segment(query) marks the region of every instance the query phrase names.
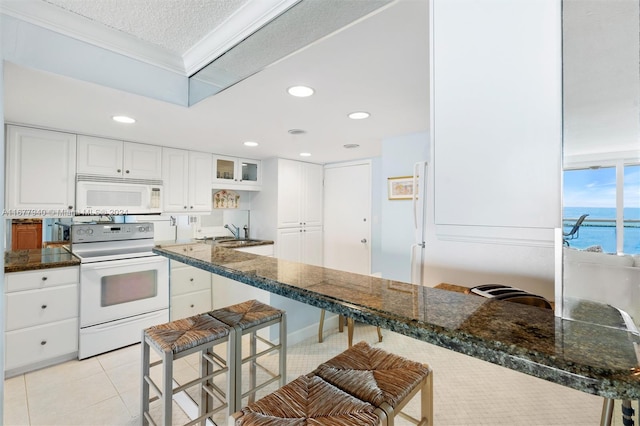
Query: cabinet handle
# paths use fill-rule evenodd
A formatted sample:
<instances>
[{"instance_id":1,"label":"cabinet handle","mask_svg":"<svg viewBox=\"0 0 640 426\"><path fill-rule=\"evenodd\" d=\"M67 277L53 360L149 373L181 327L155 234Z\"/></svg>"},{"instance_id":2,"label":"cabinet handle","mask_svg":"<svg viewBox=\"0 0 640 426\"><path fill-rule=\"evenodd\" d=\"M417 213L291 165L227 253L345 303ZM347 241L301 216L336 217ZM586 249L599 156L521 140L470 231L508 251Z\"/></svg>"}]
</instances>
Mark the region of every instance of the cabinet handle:
<instances>
[{"instance_id":1,"label":"cabinet handle","mask_svg":"<svg viewBox=\"0 0 640 426\"><path fill-rule=\"evenodd\" d=\"M47 344L47 341L45 340L43 340L39 343L43 346Z\"/></svg>"},{"instance_id":2,"label":"cabinet handle","mask_svg":"<svg viewBox=\"0 0 640 426\"><path fill-rule=\"evenodd\" d=\"M47 307L46 303L45 305L44 303L41 307L42 309L46 309Z\"/></svg>"},{"instance_id":3,"label":"cabinet handle","mask_svg":"<svg viewBox=\"0 0 640 426\"><path fill-rule=\"evenodd\" d=\"M367 239L366 238L362 238L364 239L361 239L361 243L367 243Z\"/></svg>"},{"instance_id":4,"label":"cabinet handle","mask_svg":"<svg viewBox=\"0 0 640 426\"><path fill-rule=\"evenodd\" d=\"M193 308L194 308L194 304L191 304L190 307Z\"/></svg>"},{"instance_id":5,"label":"cabinet handle","mask_svg":"<svg viewBox=\"0 0 640 426\"><path fill-rule=\"evenodd\" d=\"M41 281L46 281L47 279L46 275L45 277L44 275L41 279L43 280Z\"/></svg>"},{"instance_id":6,"label":"cabinet handle","mask_svg":"<svg viewBox=\"0 0 640 426\"><path fill-rule=\"evenodd\" d=\"M184 209L187 209L187 206L185 204Z\"/></svg>"},{"instance_id":7,"label":"cabinet handle","mask_svg":"<svg viewBox=\"0 0 640 426\"><path fill-rule=\"evenodd\" d=\"M192 278L190 278L190 282L193 282L195 280Z\"/></svg>"},{"instance_id":8,"label":"cabinet handle","mask_svg":"<svg viewBox=\"0 0 640 426\"><path fill-rule=\"evenodd\" d=\"M69 210L72 210L73 208L72 204L71 206L70 204L68 207Z\"/></svg>"},{"instance_id":9,"label":"cabinet handle","mask_svg":"<svg viewBox=\"0 0 640 426\"><path fill-rule=\"evenodd\" d=\"M117 172L120 173L121 173L121 169L117 169Z\"/></svg>"},{"instance_id":10,"label":"cabinet handle","mask_svg":"<svg viewBox=\"0 0 640 426\"><path fill-rule=\"evenodd\" d=\"M131 172L128 170L126 170L125 173L128 174Z\"/></svg>"},{"instance_id":11,"label":"cabinet handle","mask_svg":"<svg viewBox=\"0 0 640 426\"><path fill-rule=\"evenodd\" d=\"M193 209L193 206L190 206L190 209Z\"/></svg>"}]
</instances>

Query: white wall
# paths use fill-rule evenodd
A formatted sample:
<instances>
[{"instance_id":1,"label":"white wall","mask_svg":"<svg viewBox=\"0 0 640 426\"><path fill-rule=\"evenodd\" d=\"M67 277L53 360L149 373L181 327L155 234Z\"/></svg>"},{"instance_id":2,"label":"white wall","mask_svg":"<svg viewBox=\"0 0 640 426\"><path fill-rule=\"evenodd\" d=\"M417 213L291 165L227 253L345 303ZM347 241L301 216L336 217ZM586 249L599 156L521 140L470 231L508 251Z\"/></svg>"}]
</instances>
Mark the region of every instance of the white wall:
<instances>
[{"instance_id":1,"label":"white wall","mask_svg":"<svg viewBox=\"0 0 640 426\"><path fill-rule=\"evenodd\" d=\"M631 156L640 159L640 145L637 138L640 133L640 80L637 67L640 62L640 21L638 17L640 13L639 3L635 0L602 1L598 0L563 0L563 58L564 146L565 164L578 161L592 160L599 165L604 161Z\"/></svg>"},{"instance_id":2,"label":"white wall","mask_svg":"<svg viewBox=\"0 0 640 426\"><path fill-rule=\"evenodd\" d=\"M419 161L427 161L429 153L429 135L425 133L415 133L382 140L381 173L381 184L379 191L381 225L380 230L380 254L376 258L377 263L372 265L372 272L382 272L382 277L405 282L411 282L410 255L410 249L414 241L414 232L412 218L412 200L389 200L387 192L387 181L388 177L412 176L414 164Z\"/></svg>"},{"instance_id":3,"label":"white wall","mask_svg":"<svg viewBox=\"0 0 640 426\"><path fill-rule=\"evenodd\" d=\"M432 144L433 166L430 170L428 207L428 226L425 275L427 286L445 282L469 286L491 282L512 285L554 299L554 252L553 229L560 226L561 166L561 6L559 0L433 0L432 5Z\"/></svg>"}]
</instances>

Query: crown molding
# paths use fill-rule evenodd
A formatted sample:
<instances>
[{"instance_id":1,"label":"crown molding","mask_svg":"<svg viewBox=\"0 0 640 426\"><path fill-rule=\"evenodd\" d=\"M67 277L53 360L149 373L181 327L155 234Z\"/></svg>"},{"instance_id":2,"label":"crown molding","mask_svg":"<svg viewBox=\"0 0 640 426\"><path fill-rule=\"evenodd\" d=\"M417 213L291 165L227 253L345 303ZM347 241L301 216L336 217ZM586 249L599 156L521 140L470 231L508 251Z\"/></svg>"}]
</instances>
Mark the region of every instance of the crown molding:
<instances>
[{"instance_id":1,"label":"crown molding","mask_svg":"<svg viewBox=\"0 0 640 426\"><path fill-rule=\"evenodd\" d=\"M185 71L189 77L200 70L234 46L301 0L250 0L237 10L225 21L187 51L183 56Z\"/></svg>"},{"instance_id":2,"label":"crown molding","mask_svg":"<svg viewBox=\"0 0 640 426\"><path fill-rule=\"evenodd\" d=\"M43 1L3 0L0 4L0 12L18 19L92 45L99 47L181 74L185 73L183 61L181 57L165 49L104 25L65 10Z\"/></svg>"},{"instance_id":3,"label":"crown molding","mask_svg":"<svg viewBox=\"0 0 640 426\"><path fill-rule=\"evenodd\" d=\"M222 24L213 30L204 38L181 56L155 45L48 3L43 1L3 0L0 4L0 12L21 20L55 32L126 56L188 77L198 71L264 25L301 0L250 0L235 12Z\"/></svg>"}]
</instances>

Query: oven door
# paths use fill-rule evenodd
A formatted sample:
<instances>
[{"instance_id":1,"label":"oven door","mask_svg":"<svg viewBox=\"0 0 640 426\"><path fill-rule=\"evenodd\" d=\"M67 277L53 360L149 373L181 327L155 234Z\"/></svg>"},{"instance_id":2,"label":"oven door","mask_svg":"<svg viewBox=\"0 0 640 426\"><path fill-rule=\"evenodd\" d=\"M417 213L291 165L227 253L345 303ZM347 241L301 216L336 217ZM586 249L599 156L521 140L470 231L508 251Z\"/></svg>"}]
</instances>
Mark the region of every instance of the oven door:
<instances>
[{"instance_id":1,"label":"oven door","mask_svg":"<svg viewBox=\"0 0 640 426\"><path fill-rule=\"evenodd\" d=\"M169 308L169 293L168 260L160 255L148 257L81 264L80 289L80 328Z\"/></svg>"}]
</instances>

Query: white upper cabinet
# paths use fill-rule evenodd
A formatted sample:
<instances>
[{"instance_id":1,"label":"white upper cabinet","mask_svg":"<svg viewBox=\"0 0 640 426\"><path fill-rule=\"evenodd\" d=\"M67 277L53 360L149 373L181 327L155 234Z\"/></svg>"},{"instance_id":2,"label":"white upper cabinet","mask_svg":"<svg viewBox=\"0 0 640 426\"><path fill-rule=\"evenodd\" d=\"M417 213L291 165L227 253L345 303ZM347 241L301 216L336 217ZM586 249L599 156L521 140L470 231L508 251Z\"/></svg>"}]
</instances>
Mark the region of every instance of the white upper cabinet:
<instances>
[{"instance_id":1,"label":"white upper cabinet","mask_svg":"<svg viewBox=\"0 0 640 426\"><path fill-rule=\"evenodd\" d=\"M145 179L162 179L162 148L158 146L143 144L79 135L77 151L77 173L82 174L94 174L106 176Z\"/></svg>"},{"instance_id":2,"label":"white upper cabinet","mask_svg":"<svg viewBox=\"0 0 640 426\"><path fill-rule=\"evenodd\" d=\"M212 154L188 151L179 149L162 148L163 165L162 163L164 190L164 212L206 212L211 211L212 207L211 177L212 173Z\"/></svg>"},{"instance_id":3,"label":"white upper cabinet","mask_svg":"<svg viewBox=\"0 0 640 426\"><path fill-rule=\"evenodd\" d=\"M261 182L261 160L255 160L214 155L213 158L213 180L214 188L227 189L225 188L248 190L260 190Z\"/></svg>"},{"instance_id":4,"label":"white upper cabinet","mask_svg":"<svg viewBox=\"0 0 640 426\"><path fill-rule=\"evenodd\" d=\"M278 163L278 227L317 226L322 226L323 169L321 165L281 159Z\"/></svg>"},{"instance_id":5,"label":"white upper cabinet","mask_svg":"<svg viewBox=\"0 0 640 426\"><path fill-rule=\"evenodd\" d=\"M76 136L72 134L14 126L7 126L6 176L6 191L5 208L10 216L26 216L30 217L47 216L60 217L73 212L75 199Z\"/></svg>"}]
</instances>

